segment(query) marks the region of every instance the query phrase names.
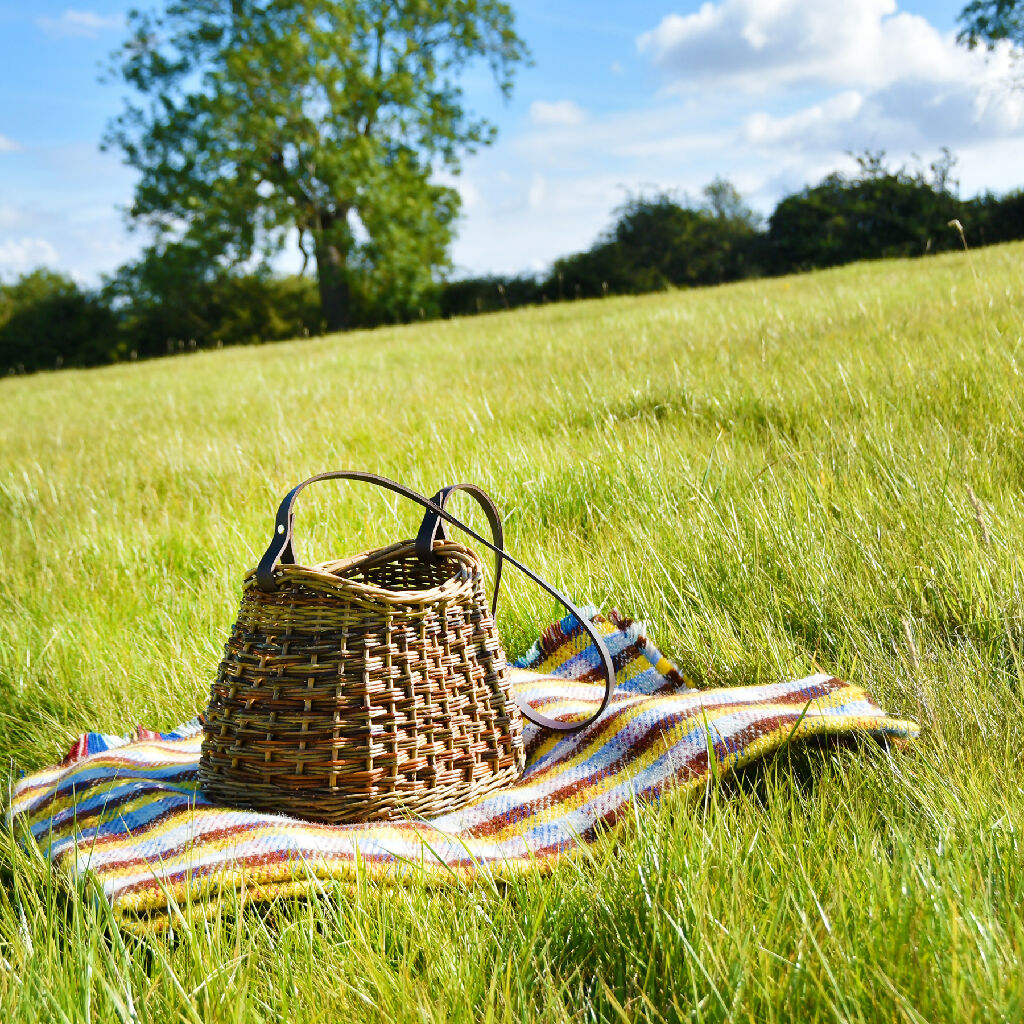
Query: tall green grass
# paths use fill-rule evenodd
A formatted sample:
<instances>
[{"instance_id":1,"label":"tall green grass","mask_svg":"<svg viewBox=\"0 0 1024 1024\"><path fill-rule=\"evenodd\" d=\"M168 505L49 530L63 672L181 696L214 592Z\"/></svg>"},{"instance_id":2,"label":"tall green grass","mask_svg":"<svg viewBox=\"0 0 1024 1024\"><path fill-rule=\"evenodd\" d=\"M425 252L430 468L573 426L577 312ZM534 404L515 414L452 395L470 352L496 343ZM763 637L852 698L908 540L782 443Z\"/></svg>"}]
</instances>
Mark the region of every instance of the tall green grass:
<instances>
[{"instance_id":1,"label":"tall green grass","mask_svg":"<svg viewBox=\"0 0 1024 1024\"><path fill-rule=\"evenodd\" d=\"M547 878L452 889L335 887L318 900L261 910L224 905L221 918L148 941L123 935L90 893L67 894L37 856L3 839L0 897L0 1003L6 1020L237 1021L716 1020L1024 1020L1024 794L1021 768L1024 614L1024 245L908 262L878 262L784 280L573 305L0 382L0 745L15 772L56 762L79 731L171 726L201 709L235 610L240 579L266 545L276 503L290 485L323 468L370 468L428 490L458 478L483 484L507 511L509 549L576 597L649 619L653 637L698 686L746 685L822 670L866 684L886 709L921 721L924 737L905 752L869 745L791 751L706 792L698 803L669 798ZM300 557L323 558L412 534L417 511L360 486L331 483L302 494L297 527ZM498 617L509 650L520 651L559 610L513 578Z\"/></svg>"}]
</instances>

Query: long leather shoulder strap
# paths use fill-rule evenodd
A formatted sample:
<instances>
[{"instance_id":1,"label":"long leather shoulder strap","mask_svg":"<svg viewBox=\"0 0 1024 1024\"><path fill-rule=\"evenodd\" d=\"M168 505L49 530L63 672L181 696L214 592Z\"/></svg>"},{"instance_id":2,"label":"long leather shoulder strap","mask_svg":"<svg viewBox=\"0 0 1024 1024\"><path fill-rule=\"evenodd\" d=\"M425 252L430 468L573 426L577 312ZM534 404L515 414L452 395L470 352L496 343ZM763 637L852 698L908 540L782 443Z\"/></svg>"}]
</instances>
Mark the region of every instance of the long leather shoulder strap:
<instances>
[{"instance_id":1,"label":"long leather shoulder strap","mask_svg":"<svg viewBox=\"0 0 1024 1024\"><path fill-rule=\"evenodd\" d=\"M292 507L298 494L311 483L329 479L343 479L370 483L412 500L427 510L417 538L417 548L421 555L427 553L426 538L439 539L442 522L455 526L496 555L495 589L492 601L493 613L502 563L507 561L558 601L575 618L597 648L605 677L605 691L599 708L588 718L579 722L563 722L544 715L525 702L516 700L525 718L539 725L560 732L576 732L590 725L603 714L611 700L615 683L615 670L610 652L594 625L567 597L504 550L500 517L492 500L476 485L459 484L444 488L432 499L385 477L360 471L334 471L310 477L292 489L281 502L276 518L273 537L257 568L256 577L260 589L271 593L277 586L274 570L279 563L294 564L294 554L292 542L294 523ZM454 490L465 490L480 501L494 534L494 541L488 541L443 508L448 496Z\"/></svg>"}]
</instances>

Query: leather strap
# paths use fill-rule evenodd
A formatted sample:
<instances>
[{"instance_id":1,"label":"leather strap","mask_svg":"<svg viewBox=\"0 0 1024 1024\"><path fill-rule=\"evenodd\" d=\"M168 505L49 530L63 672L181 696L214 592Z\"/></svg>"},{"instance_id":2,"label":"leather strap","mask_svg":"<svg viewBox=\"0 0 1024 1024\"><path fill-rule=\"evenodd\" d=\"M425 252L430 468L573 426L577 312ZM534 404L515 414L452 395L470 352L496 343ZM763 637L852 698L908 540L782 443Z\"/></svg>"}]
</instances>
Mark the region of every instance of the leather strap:
<instances>
[{"instance_id":1,"label":"leather strap","mask_svg":"<svg viewBox=\"0 0 1024 1024\"><path fill-rule=\"evenodd\" d=\"M466 483L448 485L438 491L430 500L440 509L444 510L452 492L463 491L471 495L483 509L487 518L495 548L495 570L491 606L491 612L495 615L501 577L504 547L503 526L499 511L490 496L478 486ZM424 516L415 541L417 554L423 560L438 560L432 551L435 541L445 541L449 539L444 519L429 509Z\"/></svg>"},{"instance_id":2,"label":"leather strap","mask_svg":"<svg viewBox=\"0 0 1024 1024\"><path fill-rule=\"evenodd\" d=\"M607 708L614 690L615 670L610 652L594 626L569 599L506 552L503 548L503 530L497 508L487 494L475 485L459 484L443 488L432 500L386 477L359 471L334 471L313 476L294 487L281 502L276 517L274 535L256 570L256 579L261 590L272 593L278 586L273 572L278 564L295 564L292 541L294 522L293 503L298 494L309 484L328 479L343 479L370 483L403 496L419 504L427 510L416 540L417 554L433 557L432 544L435 539L446 539L444 523L452 524L492 551L496 557L495 586L492 601L492 614L495 609L502 564L505 560L513 565L565 607L580 624L598 650L605 676L605 692L600 706L590 718L580 722L563 722L544 715L513 695L525 718L545 728L568 733L579 731L597 720ZM494 540L488 541L452 515L444 508L450 493L464 489L481 504L487 516Z\"/></svg>"}]
</instances>

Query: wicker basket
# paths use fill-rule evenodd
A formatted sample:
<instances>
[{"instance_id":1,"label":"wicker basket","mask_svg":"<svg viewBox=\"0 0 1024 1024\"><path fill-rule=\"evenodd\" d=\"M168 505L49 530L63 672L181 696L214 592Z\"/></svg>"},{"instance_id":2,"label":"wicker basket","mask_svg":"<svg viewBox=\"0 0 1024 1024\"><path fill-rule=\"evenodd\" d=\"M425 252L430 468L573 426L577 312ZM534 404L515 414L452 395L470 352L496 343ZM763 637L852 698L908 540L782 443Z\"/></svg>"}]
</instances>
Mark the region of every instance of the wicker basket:
<instances>
[{"instance_id":1,"label":"wicker basket","mask_svg":"<svg viewBox=\"0 0 1024 1024\"><path fill-rule=\"evenodd\" d=\"M436 816L518 778L524 768L523 713L510 692L509 671L484 588L482 564L473 551L446 538L444 522L461 524L443 509L450 492L466 489L483 504L494 533L493 544L462 527L496 553L495 598L502 560L518 563L503 552L500 519L488 496L469 484L446 488L431 500L369 473L340 473L317 476L293 489L280 507L274 539L260 565L245 581L240 611L225 650L205 716L199 779L205 794L216 802L289 814L332 823L389 818L398 815ZM314 480L333 476L370 481L413 498L428 509L419 537L342 560L307 567L293 564L291 504L299 490ZM526 717L552 728L577 729L592 721L556 722L526 706ZM611 693L611 663L608 657L606 693L602 711Z\"/></svg>"}]
</instances>

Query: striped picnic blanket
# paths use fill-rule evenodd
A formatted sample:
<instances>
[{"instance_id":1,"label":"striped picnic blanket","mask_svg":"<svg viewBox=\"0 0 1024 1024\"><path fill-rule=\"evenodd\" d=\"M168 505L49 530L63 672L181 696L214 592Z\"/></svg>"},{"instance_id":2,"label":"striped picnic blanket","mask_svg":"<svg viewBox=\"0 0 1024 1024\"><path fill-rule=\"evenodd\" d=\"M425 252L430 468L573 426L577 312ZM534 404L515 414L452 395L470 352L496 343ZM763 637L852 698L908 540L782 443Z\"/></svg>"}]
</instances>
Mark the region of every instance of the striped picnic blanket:
<instances>
[{"instance_id":1,"label":"striped picnic blanket","mask_svg":"<svg viewBox=\"0 0 1024 1024\"><path fill-rule=\"evenodd\" d=\"M482 871L498 877L549 867L628 813L633 802L653 799L670 790L698 790L708 783L713 757L719 777L792 741L814 735L865 732L880 738L917 736L916 724L888 717L861 688L822 674L775 685L698 691L693 688L647 638L643 626L613 613L608 617L592 615L610 648L617 672L617 690L605 716L578 734L560 735L526 724L527 769L518 783L435 819L329 826L278 815L221 807L208 802L196 786L202 727L198 718L167 734L140 729L130 738L91 733L80 738L61 765L29 776L17 783L6 815L9 826L29 832L45 854L74 881L94 880L125 926L143 931L165 927L180 913L211 914L220 895L259 900L318 891L326 880L352 878L358 872L381 878L422 871L440 881L471 878ZM581 714L601 700L602 690L597 652L574 620L569 618L549 627L512 672L515 690L549 715Z\"/></svg>"}]
</instances>

